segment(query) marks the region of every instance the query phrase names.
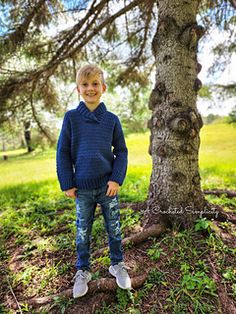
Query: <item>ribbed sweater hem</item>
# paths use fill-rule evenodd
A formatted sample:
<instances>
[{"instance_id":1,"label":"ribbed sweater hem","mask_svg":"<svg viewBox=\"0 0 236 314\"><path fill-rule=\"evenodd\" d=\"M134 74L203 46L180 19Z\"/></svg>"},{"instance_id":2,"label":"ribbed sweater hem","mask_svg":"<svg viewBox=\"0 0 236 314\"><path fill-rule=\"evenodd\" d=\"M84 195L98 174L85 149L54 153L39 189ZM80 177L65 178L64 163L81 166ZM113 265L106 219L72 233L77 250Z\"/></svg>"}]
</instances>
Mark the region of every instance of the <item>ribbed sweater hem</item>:
<instances>
[{"instance_id":1,"label":"ribbed sweater hem","mask_svg":"<svg viewBox=\"0 0 236 314\"><path fill-rule=\"evenodd\" d=\"M64 191L71 189L75 187L75 183L74 183L73 179L65 179L62 181L61 179L60 184L61 190Z\"/></svg>"},{"instance_id":2,"label":"ribbed sweater hem","mask_svg":"<svg viewBox=\"0 0 236 314\"><path fill-rule=\"evenodd\" d=\"M110 175L109 174L102 177L89 179L76 179L76 187L80 189L92 189L99 188L105 185L106 185L109 180Z\"/></svg>"}]
</instances>

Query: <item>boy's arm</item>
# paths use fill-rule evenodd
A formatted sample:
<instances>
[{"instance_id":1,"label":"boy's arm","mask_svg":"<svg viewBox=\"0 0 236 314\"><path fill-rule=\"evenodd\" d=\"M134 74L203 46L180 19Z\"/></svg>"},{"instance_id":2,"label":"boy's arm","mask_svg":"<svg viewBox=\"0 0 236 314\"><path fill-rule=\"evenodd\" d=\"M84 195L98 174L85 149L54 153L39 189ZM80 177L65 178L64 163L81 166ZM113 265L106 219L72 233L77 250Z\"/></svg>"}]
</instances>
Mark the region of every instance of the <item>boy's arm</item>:
<instances>
[{"instance_id":1,"label":"boy's arm","mask_svg":"<svg viewBox=\"0 0 236 314\"><path fill-rule=\"evenodd\" d=\"M64 117L63 123L58 142L57 147L56 163L57 167L57 173L58 179L60 183L61 189L62 191L66 191L75 187L74 178L74 173L72 160L71 153L71 128L68 113L66 113Z\"/></svg>"},{"instance_id":2,"label":"boy's arm","mask_svg":"<svg viewBox=\"0 0 236 314\"><path fill-rule=\"evenodd\" d=\"M111 175L109 179L111 181L117 182L121 186L123 182L124 181L127 169L127 167L128 159L127 161L128 151L126 145L124 136L121 124L118 118L117 119L114 130L113 136L113 140L112 144L114 148L113 151L114 156L115 154L115 159L113 165L113 170Z\"/></svg>"}]
</instances>

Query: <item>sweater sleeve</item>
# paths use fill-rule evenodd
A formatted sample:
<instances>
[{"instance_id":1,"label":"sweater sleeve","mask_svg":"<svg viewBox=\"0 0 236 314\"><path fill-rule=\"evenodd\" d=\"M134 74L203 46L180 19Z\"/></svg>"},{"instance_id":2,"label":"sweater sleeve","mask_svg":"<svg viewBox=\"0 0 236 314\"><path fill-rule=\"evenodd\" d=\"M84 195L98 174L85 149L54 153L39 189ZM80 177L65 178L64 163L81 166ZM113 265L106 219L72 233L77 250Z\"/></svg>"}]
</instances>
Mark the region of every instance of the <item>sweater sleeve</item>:
<instances>
[{"instance_id":1,"label":"sweater sleeve","mask_svg":"<svg viewBox=\"0 0 236 314\"><path fill-rule=\"evenodd\" d=\"M124 136L121 124L118 118L117 119L114 130L113 136L113 140L112 144L114 148L113 151L113 155L114 153L115 157L113 165L113 170L109 180L114 181L122 185L126 175L128 160L127 161L128 151L126 145Z\"/></svg>"},{"instance_id":2,"label":"sweater sleeve","mask_svg":"<svg viewBox=\"0 0 236 314\"><path fill-rule=\"evenodd\" d=\"M60 185L62 191L65 191L74 187L75 187L74 178L74 172L72 159L71 154L71 129L69 117L67 112L64 117L62 127L58 141L57 146L56 162L57 174Z\"/></svg>"}]
</instances>

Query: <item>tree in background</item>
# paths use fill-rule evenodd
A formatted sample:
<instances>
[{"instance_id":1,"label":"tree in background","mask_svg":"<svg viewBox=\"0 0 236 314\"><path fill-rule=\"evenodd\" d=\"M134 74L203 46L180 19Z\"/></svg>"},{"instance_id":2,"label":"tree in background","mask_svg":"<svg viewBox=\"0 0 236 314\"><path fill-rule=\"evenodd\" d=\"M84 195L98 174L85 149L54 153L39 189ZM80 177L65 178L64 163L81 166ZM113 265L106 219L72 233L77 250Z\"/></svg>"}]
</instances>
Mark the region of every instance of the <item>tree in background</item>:
<instances>
[{"instance_id":1,"label":"tree in background","mask_svg":"<svg viewBox=\"0 0 236 314\"><path fill-rule=\"evenodd\" d=\"M234 107L230 113L229 116L228 122L231 124L235 124L236 122L236 106L234 106Z\"/></svg>"}]
</instances>

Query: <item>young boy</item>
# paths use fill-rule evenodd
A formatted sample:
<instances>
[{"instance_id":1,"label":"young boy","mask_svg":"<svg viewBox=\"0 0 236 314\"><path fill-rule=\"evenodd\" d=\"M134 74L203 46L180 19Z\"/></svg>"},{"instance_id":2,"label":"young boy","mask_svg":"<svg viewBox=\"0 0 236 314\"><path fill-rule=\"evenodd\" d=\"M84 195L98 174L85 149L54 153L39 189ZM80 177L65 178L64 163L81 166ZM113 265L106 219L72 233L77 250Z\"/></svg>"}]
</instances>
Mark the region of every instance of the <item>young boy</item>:
<instances>
[{"instance_id":1,"label":"young boy","mask_svg":"<svg viewBox=\"0 0 236 314\"><path fill-rule=\"evenodd\" d=\"M125 289L131 289L131 281L123 261L123 255L121 243L121 235L119 217L118 196L119 186L121 186L125 178L127 167L127 149L121 125L117 116L107 110L105 104L99 100L106 89L102 70L94 65L86 65L78 71L76 80L78 92L82 97L84 101L81 100L77 108L69 111L65 114L63 123L57 146L57 173L61 188L67 197L76 198L76 225L77 229L76 236L76 244L77 256L75 281L73 289L73 294L74 298L80 297L86 294L88 290L87 283L91 280L90 265L90 242L91 232L96 205L100 203L109 240L109 244L111 264L108 271L114 276L119 287Z\"/></svg>"}]
</instances>

